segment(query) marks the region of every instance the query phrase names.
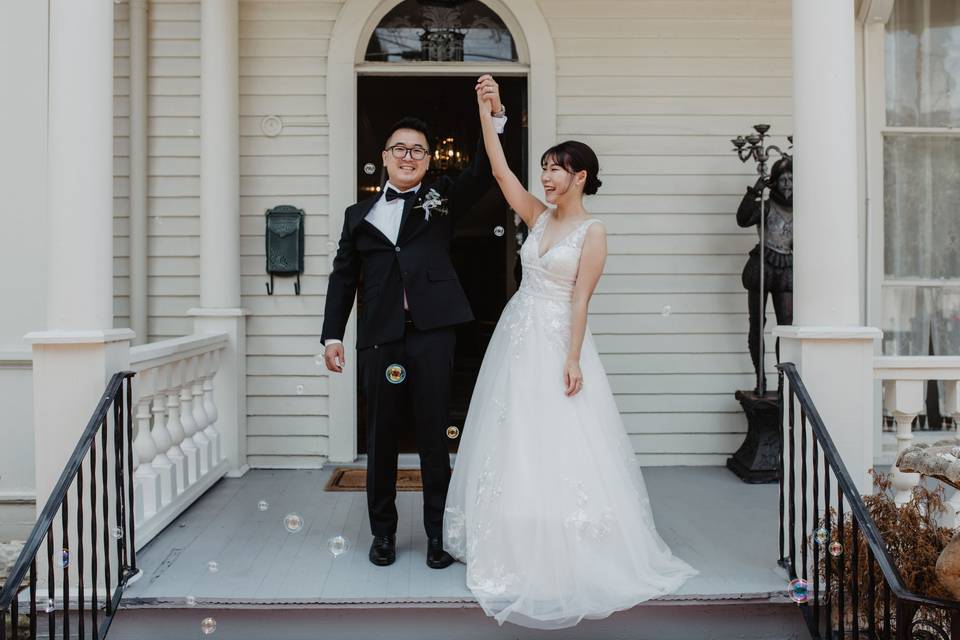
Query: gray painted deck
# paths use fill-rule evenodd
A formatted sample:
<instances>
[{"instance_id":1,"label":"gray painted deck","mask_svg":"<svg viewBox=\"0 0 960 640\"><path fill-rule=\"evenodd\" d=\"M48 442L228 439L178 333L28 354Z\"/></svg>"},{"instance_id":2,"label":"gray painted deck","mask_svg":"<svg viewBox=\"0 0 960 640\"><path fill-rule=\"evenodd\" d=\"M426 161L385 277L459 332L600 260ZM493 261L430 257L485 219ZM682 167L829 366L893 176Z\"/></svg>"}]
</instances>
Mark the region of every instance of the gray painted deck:
<instances>
[{"instance_id":1,"label":"gray painted deck","mask_svg":"<svg viewBox=\"0 0 960 640\"><path fill-rule=\"evenodd\" d=\"M464 584L465 568L460 563L439 572L424 565L424 539L420 493L399 493L398 502L400 517L397 563L383 569L370 564L365 556L371 539L364 493L322 491L331 468L319 471L255 470L238 479L223 479L138 555L143 575L126 593L127 608L184 608L187 595L195 597L200 608L247 606L267 609L288 606L470 606L475 602ZM725 469L714 467L661 467L644 469L658 530L674 552L701 572L678 592L650 604L785 603L786 576L776 567L778 494L776 485L746 485ZM328 539L339 534L351 541L350 551L336 559L328 550ZM289 533L282 523L285 515L294 511L302 516L305 525L298 533ZM207 568L210 561L218 563L219 570L212 574ZM261 499L270 503L267 511L257 509Z\"/></svg>"}]
</instances>

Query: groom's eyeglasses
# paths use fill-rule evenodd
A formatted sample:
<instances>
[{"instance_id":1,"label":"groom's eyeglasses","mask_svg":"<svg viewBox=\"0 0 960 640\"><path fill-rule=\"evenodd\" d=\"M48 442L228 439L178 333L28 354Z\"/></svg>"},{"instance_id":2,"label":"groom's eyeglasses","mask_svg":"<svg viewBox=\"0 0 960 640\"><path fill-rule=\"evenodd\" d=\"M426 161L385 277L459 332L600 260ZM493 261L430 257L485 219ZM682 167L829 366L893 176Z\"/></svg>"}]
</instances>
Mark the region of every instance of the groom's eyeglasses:
<instances>
[{"instance_id":1,"label":"groom's eyeglasses","mask_svg":"<svg viewBox=\"0 0 960 640\"><path fill-rule=\"evenodd\" d=\"M416 146L411 148L398 144L388 148L394 158L398 159L402 159L409 154L412 159L416 161L421 161L429 154L428 150L422 147Z\"/></svg>"}]
</instances>

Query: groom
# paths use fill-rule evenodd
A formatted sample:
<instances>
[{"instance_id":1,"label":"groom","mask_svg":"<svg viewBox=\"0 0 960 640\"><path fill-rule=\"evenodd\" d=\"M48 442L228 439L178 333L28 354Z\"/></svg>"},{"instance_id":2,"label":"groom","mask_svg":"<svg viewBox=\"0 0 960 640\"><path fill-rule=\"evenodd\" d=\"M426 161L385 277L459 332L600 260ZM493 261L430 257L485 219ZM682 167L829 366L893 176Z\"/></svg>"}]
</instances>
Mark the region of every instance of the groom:
<instances>
[{"instance_id":1,"label":"groom","mask_svg":"<svg viewBox=\"0 0 960 640\"><path fill-rule=\"evenodd\" d=\"M388 179L380 194L346 208L337 254L329 277L322 336L326 368L335 373L342 372L346 363L342 338L359 287L359 312L356 347L360 382L366 395L367 461L367 501L373 540L368 557L374 565L387 566L395 562L398 516L395 504L399 435L403 429L414 427L423 479L424 525L428 539L426 564L439 570L452 564L453 559L442 547L442 521L450 472L446 432L455 340L454 326L474 319L449 257L455 222L485 194L491 183L491 169L481 140L471 165L455 179L444 176L431 183L422 184L431 159L431 137L426 123L414 118L402 118L387 132L382 158ZM487 75L478 80L477 89L489 96L500 133L506 120L496 83Z\"/></svg>"}]
</instances>

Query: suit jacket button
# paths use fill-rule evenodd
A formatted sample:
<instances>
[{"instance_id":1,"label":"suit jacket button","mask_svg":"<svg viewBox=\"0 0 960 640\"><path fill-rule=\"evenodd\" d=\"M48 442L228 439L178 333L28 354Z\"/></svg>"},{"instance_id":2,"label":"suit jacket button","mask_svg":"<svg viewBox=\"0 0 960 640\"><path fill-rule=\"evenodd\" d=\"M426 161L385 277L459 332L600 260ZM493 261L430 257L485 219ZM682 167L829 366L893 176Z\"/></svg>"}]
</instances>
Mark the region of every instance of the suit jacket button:
<instances>
[{"instance_id":1,"label":"suit jacket button","mask_svg":"<svg viewBox=\"0 0 960 640\"><path fill-rule=\"evenodd\" d=\"M396 245L395 250L396 253L400 253L401 249L398 245L397 247Z\"/></svg>"}]
</instances>

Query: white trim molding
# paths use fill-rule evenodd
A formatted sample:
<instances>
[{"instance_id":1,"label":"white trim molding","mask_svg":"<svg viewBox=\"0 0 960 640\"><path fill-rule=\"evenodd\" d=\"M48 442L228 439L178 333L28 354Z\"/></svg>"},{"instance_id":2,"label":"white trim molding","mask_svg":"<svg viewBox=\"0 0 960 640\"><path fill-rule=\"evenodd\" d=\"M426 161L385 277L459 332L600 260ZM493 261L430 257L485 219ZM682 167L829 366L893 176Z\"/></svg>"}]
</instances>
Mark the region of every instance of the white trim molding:
<instances>
[{"instance_id":1,"label":"white trim molding","mask_svg":"<svg viewBox=\"0 0 960 640\"><path fill-rule=\"evenodd\" d=\"M347 0L337 18L330 40L327 63L327 97L334 96L327 104L329 123L329 148L337 151L336 161L330 161L329 192L328 239L335 246L341 230L345 208L356 201L357 74L376 68L380 73L386 73L385 65L368 65L363 62L366 45L377 23L402 0ZM539 151L555 144L557 119L556 64L553 41L547 22L535 0L484 0L485 4L503 20L516 42L519 61L516 65L492 64L482 68L474 63L457 67L461 73L496 72L499 67L511 75L526 74L528 78L528 113L529 177L539 174ZM356 424L356 369L348 368L344 374L330 376L329 460L339 462L353 461L357 455ZM424 75L451 74L453 70L444 65L395 64L396 73ZM351 315L343 342L348 354L354 352L355 315ZM539 183L531 181L530 188L540 190ZM348 355L347 362L356 361Z\"/></svg>"}]
</instances>

